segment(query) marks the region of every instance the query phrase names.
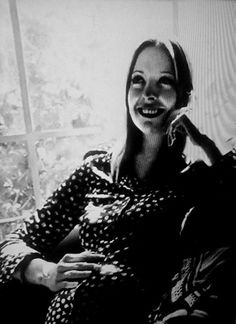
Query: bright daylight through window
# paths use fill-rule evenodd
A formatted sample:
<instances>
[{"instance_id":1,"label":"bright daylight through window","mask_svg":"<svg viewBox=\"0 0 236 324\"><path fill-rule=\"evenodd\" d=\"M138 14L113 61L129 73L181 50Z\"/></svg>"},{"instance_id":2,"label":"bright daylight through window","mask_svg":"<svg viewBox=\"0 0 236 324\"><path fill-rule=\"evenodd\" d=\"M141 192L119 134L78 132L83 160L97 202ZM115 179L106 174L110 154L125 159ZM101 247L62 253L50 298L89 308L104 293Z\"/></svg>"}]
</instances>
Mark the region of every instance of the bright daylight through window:
<instances>
[{"instance_id":1,"label":"bright daylight through window","mask_svg":"<svg viewBox=\"0 0 236 324\"><path fill-rule=\"evenodd\" d=\"M231 149L236 143L235 128L236 111L235 106L236 99L235 30L236 1L210 1L118 0L114 1L98 0L85 1L81 0L0 0L0 202L0 240L24 218L31 214L35 208L39 207L52 192L80 163L85 152L100 145L113 143L123 130L125 110L124 87L129 61L134 49L145 39L173 35L184 45L193 65L195 89L192 103L195 107L190 112L192 119L202 132L215 140L223 153ZM185 150L193 160L201 154L192 147L191 151Z\"/></svg>"}]
</instances>

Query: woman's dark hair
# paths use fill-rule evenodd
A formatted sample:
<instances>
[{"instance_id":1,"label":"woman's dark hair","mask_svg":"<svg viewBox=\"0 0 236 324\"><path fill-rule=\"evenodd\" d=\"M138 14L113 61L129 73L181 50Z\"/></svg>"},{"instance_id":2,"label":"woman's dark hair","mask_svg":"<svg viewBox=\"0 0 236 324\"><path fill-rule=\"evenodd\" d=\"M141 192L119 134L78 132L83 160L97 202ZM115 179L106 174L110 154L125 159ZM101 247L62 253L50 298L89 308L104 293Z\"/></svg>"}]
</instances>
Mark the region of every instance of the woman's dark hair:
<instances>
[{"instance_id":1,"label":"woman's dark hair","mask_svg":"<svg viewBox=\"0 0 236 324\"><path fill-rule=\"evenodd\" d=\"M176 87L177 96L176 109L187 106L193 88L192 81L192 75L190 70L190 66L183 49L178 42L170 40L164 41L165 40L159 41L154 39L150 39L143 42L134 52L128 72L125 91L126 115L126 135L124 140L114 151L113 150L111 168L113 180L117 181L121 175L128 171L135 155L140 149L142 141L142 133L134 124L129 113L128 96L133 70L138 57L142 51L148 47L162 47L170 57L174 66L177 88ZM174 144L170 147L168 147L169 152L174 160L172 163L176 162L178 165L179 161L183 161L183 152L186 142L186 137L182 135L177 135Z\"/></svg>"}]
</instances>

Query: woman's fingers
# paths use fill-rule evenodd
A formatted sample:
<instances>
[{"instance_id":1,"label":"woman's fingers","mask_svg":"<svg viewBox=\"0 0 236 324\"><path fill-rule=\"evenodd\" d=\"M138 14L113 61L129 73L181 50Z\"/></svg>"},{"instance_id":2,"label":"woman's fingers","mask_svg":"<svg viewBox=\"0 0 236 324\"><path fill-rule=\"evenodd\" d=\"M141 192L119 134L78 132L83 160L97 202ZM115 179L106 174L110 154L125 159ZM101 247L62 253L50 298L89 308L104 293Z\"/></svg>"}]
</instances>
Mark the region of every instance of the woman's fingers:
<instances>
[{"instance_id":1,"label":"woman's fingers","mask_svg":"<svg viewBox=\"0 0 236 324\"><path fill-rule=\"evenodd\" d=\"M70 270L72 271L67 271L61 274L60 277L59 279L58 277L58 281L64 281L66 278L66 280L77 279L84 279L89 277L92 273L92 271L90 270L79 271L75 270Z\"/></svg>"},{"instance_id":2,"label":"woman's fingers","mask_svg":"<svg viewBox=\"0 0 236 324\"><path fill-rule=\"evenodd\" d=\"M164 119L163 124L164 122L163 127L163 131L164 133L168 133L172 123L179 114L180 116L180 109L174 109L176 110L172 110L168 112L167 113L165 117L165 121Z\"/></svg>"},{"instance_id":3,"label":"woman's fingers","mask_svg":"<svg viewBox=\"0 0 236 324\"><path fill-rule=\"evenodd\" d=\"M45 276L42 279L42 284L46 286L51 290L53 291L57 291L64 288L71 288L75 287L75 283L78 284L79 280L82 280L87 278L92 275L92 270L84 270L80 271L76 270L72 270L63 272L58 272L58 268L57 270L55 269L55 270L50 272Z\"/></svg>"},{"instance_id":4,"label":"woman's fingers","mask_svg":"<svg viewBox=\"0 0 236 324\"><path fill-rule=\"evenodd\" d=\"M177 129L179 133L180 131L180 120L179 122L180 117L183 114L182 109L176 109L170 112L165 124L164 130L167 135L168 145L168 146L172 146L173 142L174 143L176 136L175 136ZM183 128L181 131L184 135L185 131Z\"/></svg>"},{"instance_id":5,"label":"woman's fingers","mask_svg":"<svg viewBox=\"0 0 236 324\"><path fill-rule=\"evenodd\" d=\"M65 254L61 260L62 261L66 263L69 262L67 263L74 262L72 263L79 262L96 262L103 261L105 257L103 254L99 254L88 251L84 251L84 252L77 254Z\"/></svg>"},{"instance_id":6,"label":"woman's fingers","mask_svg":"<svg viewBox=\"0 0 236 324\"><path fill-rule=\"evenodd\" d=\"M71 270L99 270L101 266L102 265L100 265L96 263L79 262L73 263L67 263L63 262L58 264L58 272L63 272Z\"/></svg>"},{"instance_id":7,"label":"woman's fingers","mask_svg":"<svg viewBox=\"0 0 236 324\"><path fill-rule=\"evenodd\" d=\"M200 145L203 136L199 130L185 114L180 114L182 115L177 115L175 119L171 122L168 132L168 136L172 141L172 145L175 138L176 131L182 134L186 133L194 145Z\"/></svg>"},{"instance_id":8,"label":"woman's fingers","mask_svg":"<svg viewBox=\"0 0 236 324\"><path fill-rule=\"evenodd\" d=\"M78 281L87 278L92 274L94 270L100 271L101 266L97 262L103 261L105 256L101 254L94 253L89 251L85 251L78 254L65 254L60 261L56 264L46 263L42 271L41 284L47 287L53 291L58 291L65 288L69 289L75 287L78 283Z\"/></svg>"},{"instance_id":9,"label":"woman's fingers","mask_svg":"<svg viewBox=\"0 0 236 324\"><path fill-rule=\"evenodd\" d=\"M44 269L44 274L42 278L42 284L46 286L53 291L58 291L62 289L66 289L73 288L77 285L79 280L85 279L89 277L95 271L100 271L101 265L97 262L102 262L105 257L104 255L88 251L84 251L84 252L76 254L65 254L62 258L57 264L53 264L53 267L48 267Z\"/></svg>"},{"instance_id":10,"label":"woman's fingers","mask_svg":"<svg viewBox=\"0 0 236 324\"><path fill-rule=\"evenodd\" d=\"M91 275L93 271L99 271L101 267L97 262L104 260L104 255L95 253L89 251L85 251L77 254L65 254L62 258L58 263L56 267L55 276L54 274L55 279L55 283L57 288L57 284L61 282L65 282L73 280L78 280L87 278Z\"/></svg>"},{"instance_id":11,"label":"woman's fingers","mask_svg":"<svg viewBox=\"0 0 236 324\"><path fill-rule=\"evenodd\" d=\"M65 254L63 257L59 262L57 266L58 273L61 273L74 270L77 271L88 271L99 270L101 266L96 262L100 262L104 260L104 255L90 252L88 251L84 251L84 252L77 254Z\"/></svg>"},{"instance_id":12,"label":"woman's fingers","mask_svg":"<svg viewBox=\"0 0 236 324\"><path fill-rule=\"evenodd\" d=\"M184 128L186 132L193 144L198 145L202 144L201 143L202 137L203 136L196 126L192 123L190 119L185 115L182 115L181 118L181 126L184 127Z\"/></svg>"}]
</instances>

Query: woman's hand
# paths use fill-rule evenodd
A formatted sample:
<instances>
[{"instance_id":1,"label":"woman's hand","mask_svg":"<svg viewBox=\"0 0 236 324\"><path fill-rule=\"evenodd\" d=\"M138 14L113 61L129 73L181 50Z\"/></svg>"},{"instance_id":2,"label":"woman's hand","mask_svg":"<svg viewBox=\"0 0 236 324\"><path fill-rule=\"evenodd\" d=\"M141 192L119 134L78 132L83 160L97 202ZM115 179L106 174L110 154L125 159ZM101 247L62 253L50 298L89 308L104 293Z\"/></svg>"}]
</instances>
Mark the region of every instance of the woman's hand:
<instances>
[{"instance_id":1,"label":"woman's hand","mask_svg":"<svg viewBox=\"0 0 236 324\"><path fill-rule=\"evenodd\" d=\"M65 254L61 260L57 264L43 260L39 259L35 259L31 261L25 272L25 278L30 282L43 285L47 287L52 291L58 291L62 289L75 288L78 284L79 280L87 278L95 271L100 271L101 265L98 263L104 260L104 255L94 253L89 251L85 251L78 254Z\"/></svg>"},{"instance_id":2,"label":"woman's hand","mask_svg":"<svg viewBox=\"0 0 236 324\"><path fill-rule=\"evenodd\" d=\"M204 136L185 114L181 114L180 111L176 111L174 115L172 113L172 120L169 126L168 131L168 136L170 141L174 141L176 132L183 133L181 134L186 134L194 145L196 145L201 146L203 137Z\"/></svg>"},{"instance_id":3,"label":"woman's hand","mask_svg":"<svg viewBox=\"0 0 236 324\"><path fill-rule=\"evenodd\" d=\"M175 136L176 132L182 133L187 135L192 143L195 145L200 146L204 151L208 157L211 163L214 164L222 155L219 150L216 146L214 142L207 136L201 133L198 129L184 113L181 113L181 110L176 110L172 116L172 120L169 125L167 132L168 140L169 145L172 145L175 139Z\"/></svg>"}]
</instances>

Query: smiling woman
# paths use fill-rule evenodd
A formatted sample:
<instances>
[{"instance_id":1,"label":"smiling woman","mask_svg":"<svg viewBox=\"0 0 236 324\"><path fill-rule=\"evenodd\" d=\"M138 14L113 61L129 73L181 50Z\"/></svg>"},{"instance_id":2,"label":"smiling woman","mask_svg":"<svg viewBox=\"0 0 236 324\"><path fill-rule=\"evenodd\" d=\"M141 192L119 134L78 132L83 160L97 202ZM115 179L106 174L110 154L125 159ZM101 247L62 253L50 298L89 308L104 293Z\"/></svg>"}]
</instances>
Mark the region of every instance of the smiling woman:
<instances>
[{"instance_id":1,"label":"smiling woman","mask_svg":"<svg viewBox=\"0 0 236 324\"><path fill-rule=\"evenodd\" d=\"M233 204L233 193L230 189L236 179L235 168L235 151L223 156L213 141L199 131L189 118L182 112L183 104L188 102L192 85L190 69L182 48L179 43L170 40L167 46L164 41L149 40L142 43L136 50L131 62L127 80L126 98L127 120L126 140L118 153L114 148L88 152L81 165L73 172L32 216L25 220L23 225L10 234L1 245L0 283L4 286L16 280L24 284L42 286L48 289L46 307L44 311L45 324L121 324L155 324L160 323L171 324L172 319L177 323L192 323L197 320L209 324L219 318L224 319L226 314L231 314L232 310L225 300L232 292L229 278L233 281L235 269L232 256L235 239L231 230L233 219L229 216L225 228L218 222L222 209ZM199 146L208 156L211 166L207 166L203 161L193 163L187 167L183 153L187 136L194 145ZM77 249L72 254L67 251L56 260L51 258L55 249L71 230L77 228ZM214 210L214 228L210 241L206 234L212 221L210 209ZM205 225L199 234L199 217L205 218ZM174 133L173 141L169 144L168 137L170 133ZM182 83L181 71L189 78ZM160 113L153 114L148 111L161 109ZM141 82L134 81L137 75ZM172 53L167 49L171 45ZM206 269L202 276L202 268Z\"/></svg>"},{"instance_id":2,"label":"smiling woman","mask_svg":"<svg viewBox=\"0 0 236 324\"><path fill-rule=\"evenodd\" d=\"M18 21L16 1L10 0L10 5L20 77L26 133L14 136L14 140L25 140L29 153L29 167L32 171L33 184L36 194L37 208L13 231L0 243L0 294L16 284L20 292L30 291L30 309L18 307L16 313L11 311L4 293L2 299L10 324L21 321L25 323L56 324L146 324L199 323L212 324L219 320L223 323L231 324L233 314L232 301L236 272L234 259L235 239L231 208L234 203L234 193L231 189L236 180L235 150L222 154L215 142L198 129L187 110L193 88L192 75L185 52L179 42L172 40L150 39L150 28L155 34L164 11L169 19L173 9L178 8L171 2L137 2L135 14L130 2L85 2L43 1L35 2L19 1L20 20ZM110 130L118 124L115 116L122 115L123 96L119 90L120 75L131 56L125 92L126 118L124 140L114 146L98 147L84 154L83 149L89 149L90 141L101 141L101 132L95 133L95 125L103 128L102 122L117 109ZM188 163L185 154L186 140L208 157L208 165L201 160ZM132 47L131 37L138 34L135 44L141 36L148 33L148 39L139 45L132 56L123 49L126 42ZM60 254L55 253L73 231L75 247L72 252L65 245ZM96 43L91 32L87 38L80 35L89 21L91 30L101 36ZM104 110L94 104L100 90L103 95ZM19 296L18 306L25 305L25 296L13 293L10 299ZM45 203L40 203L40 187L44 190ZM4 136L0 140L12 141L12 135ZM39 19L38 24L32 24L31 16ZM54 167L53 160L55 164L52 183L50 169ZM22 27L23 43L21 47L20 25ZM62 164L66 166L66 173L62 172ZM146 19L148 29L143 31ZM52 29L46 24L53 21ZM113 90L106 88L106 81ZM119 25L113 23L119 17ZM70 47L69 35L73 40Z\"/></svg>"}]
</instances>

